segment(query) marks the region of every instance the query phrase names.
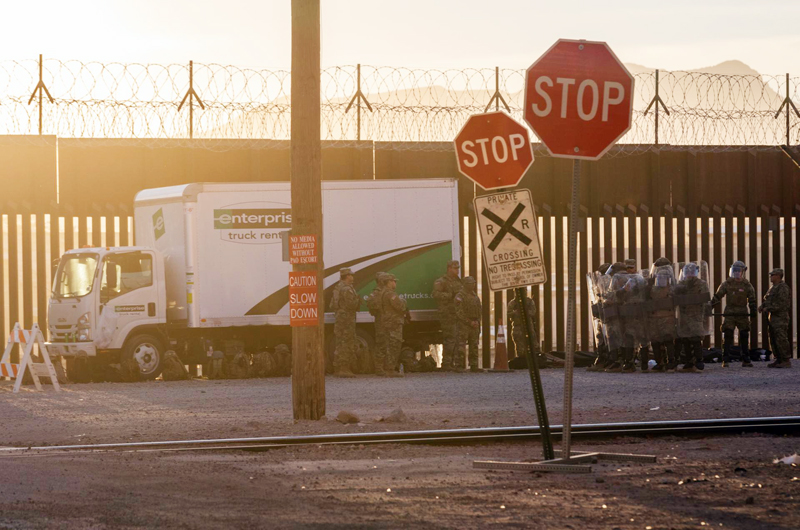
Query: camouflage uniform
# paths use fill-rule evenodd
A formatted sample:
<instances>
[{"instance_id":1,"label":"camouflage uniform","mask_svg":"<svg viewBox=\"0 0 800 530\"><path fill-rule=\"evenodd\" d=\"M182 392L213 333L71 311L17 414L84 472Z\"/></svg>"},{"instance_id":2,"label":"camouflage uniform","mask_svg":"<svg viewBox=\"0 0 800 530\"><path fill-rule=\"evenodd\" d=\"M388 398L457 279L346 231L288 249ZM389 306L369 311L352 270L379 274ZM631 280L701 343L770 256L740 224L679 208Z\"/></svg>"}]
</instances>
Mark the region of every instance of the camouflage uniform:
<instances>
[{"instance_id":1,"label":"camouflage uniform","mask_svg":"<svg viewBox=\"0 0 800 530\"><path fill-rule=\"evenodd\" d=\"M508 316L512 324L512 335L518 357L527 356L528 347L528 343L526 335L526 327L525 320L523 316L522 307L516 298L509 302L507 308ZM534 349L533 354L540 355L540 346L536 335L534 318L536 310L535 302L531 298L526 295L524 299L525 306L533 335L531 339Z\"/></svg>"},{"instance_id":2,"label":"camouflage uniform","mask_svg":"<svg viewBox=\"0 0 800 530\"><path fill-rule=\"evenodd\" d=\"M619 310L623 323L622 337L623 371L635 371L635 352L644 342L647 334L645 308L646 285L643 278L640 274L623 274L622 277L627 277L627 281L624 286L616 291L615 296L621 304ZM646 355L642 358L643 370L647 369Z\"/></svg>"},{"instance_id":3,"label":"camouflage uniform","mask_svg":"<svg viewBox=\"0 0 800 530\"><path fill-rule=\"evenodd\" d=\"M684 368L697 367L703 363L701 342L703 337L707 335L707 307L705 302L699 301L695 303L682 303L681 298L700 300L696 295L710 295L710 291L706 281L696 276L683 277L678 283L674 291L676 304L679 304L678 319L678 335L682 343Z\"/></svg>"},{"instance_id":4,"label":"camouflage uniform","mask_svg":"<svg viewBox=\"0 0 800 530\"><path fill-rule=\"evenodd\" d=\"M791 347L788 338L789 324L792 305L791 290L783 280L778 283L772 285L764 296L764 302L759 309L769 313L770 337L777 363L790 362L792 355ZM779 274L783 277L783 269L774 269L770 275Z\"/></svg>"},{"instance_id":5,"label":"camouflage uniform","mask_svg":"<svg viewBox=\"0 0 800 530\"><path fill-rule=\"evenodd\" d=\"M627 281L625 277L625 263L617 262L608 269L600 285L602 296L602 309L604 322L603 331L608 350L608 359L606 364L605 371L614 372L622 371L622 366L619 361L623 344L624 326L620 311L624 301L621 289ZM619 278L615 279L618 274Z\"/></svg>"},{"instance_id":6,"label":"camouflage uniform","mask_svg":"<svg viewBox=\"0 0 800 530\"><path fill-rule=\"evenodd\" d=\"M458 346L457 323L454 302L455 297L462 289L462 283L458 275L454 276L448 272L435 281L432 295L438 305L439 315L443 337L442 369L453 369ZM458 266L458 261L454 260L448 262L448 268Z\"/></svg>"},{"instance_id":7,"label":"camouflage uniform","mask_svg":"<svg viewBox=\"0 0 800 530\"><path fill-rule=\"evenodd\" d=\"M734 340L734 330L739 329L739 344L742 351L743 366L751 365L749 355L749 344L750 318L755 316L756 310L756 298L755 291L751 283L745 278L740 278L728 278L720 285L711 301L712 306L721 302L722 298L726 298L726 304L723 323L721 328L723 333L723 361L728 364L731 360L731 350ZM737 261L731 268L732 271L737 263L742 263ZM748 317L748 307L750 315Z\"/></svg>"},{"instance_id":8,"label":"camouflage uniform","mask_svg":"<svg viewBox=\"0 0 800 530\"><path fill-rule=\"evenodd\" d=\"M360 306L361 300L353 286L346 283L343 279L337 285L337 289L334 294L333 304L335 311L335 318L334 331L336 342L335 358L334 362L335 372L350 372L356 359L356 314ZM342 269L340 273L342 277L353 274L349 269Z\"/></svg>"},{"instance_id":9,"label":"camouflage uniform","mask_svg":"<svg viewBox=\"0 0 800 530\"><path fill-rule=\"evenodd\" d=\"M385 335L384 339L386 343L386 354L383 367L386 372L395 373L402 347L403 339L403 326L405 321L407 308L406 301L395 292L394 288L387 285L381 296L381 333ZM392 275L387 275L390 281L396 278Z\"/></svg>"},{"instance_id":10,"label":"camouflage uniform","mask_svg":"<svg viewBox=\"0 0 800 530\"><path fill-rule=\"evenodd\" d=\"M385 287L385 282L387 274L379 271L376 275L376 285L372 292L367 296L366 303L370 313L374 318L375 350L373 353L373 362L376 374L381 375L384 373L383 367L385 363L386 353L386 347L385 334L381 332L382 318L380 307L382 295Z\"/></svg>"},{"instance_id":11,"label":"camouflage uniform","mask_svg":"<svg viewBox=\"0 0 800 530\"><path fill-rule=\"evenodd\" d=\"M673 297L676 283L671 262L665 258L659 258L653 265L648 283L649 314L648 319L648 335L650 339L656 364L655 370L660 371L672 370L678 365L675 354L676 324L676 318Z\"/></svg>"},{"instance_id":12,"label":"camouflage uniform","mask_svg":"<svg viewBox=\"0 0 800 530\"><path fill-rule=\"evenodd\" d=\"M464 287L455 297L454 302L458 325L458 348L459 356L457 360L457 368L464 368L464 354L469 347L469 366L472 371L479 371L479 340L482 309L481 301L475 291L476 282L474 278L468 277L463 281Z\"/></svg>"}]
</instances>

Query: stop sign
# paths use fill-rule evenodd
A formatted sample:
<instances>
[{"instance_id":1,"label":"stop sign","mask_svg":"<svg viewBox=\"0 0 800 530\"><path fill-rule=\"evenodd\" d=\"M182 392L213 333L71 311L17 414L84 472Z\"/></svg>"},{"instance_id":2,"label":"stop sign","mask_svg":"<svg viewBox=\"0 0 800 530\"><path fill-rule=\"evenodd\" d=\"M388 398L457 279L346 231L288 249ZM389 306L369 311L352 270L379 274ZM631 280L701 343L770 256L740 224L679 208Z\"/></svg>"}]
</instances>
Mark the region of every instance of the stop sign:
<instances>
[{"instance_id":1,"label":"stop sign","mask_svg":"<svg viewBox=\"0 0 800 530\"><path fill-rule=\"evenodd\" d=\"M533 154L527 129L502 111L472 115L455 138L456 156L460 172L486 190L516 186L533 161Z\"/></svg>"},{"instance_id":2,"label":"stop sign","mask_svg":"<svg viewBox=\"0 0 800 530\"><path fill-rule=\"evenodd\" d=\"M526 75L524 118L545 145L552 156L593 160L599 159L631 127L634 79L606 43L561 39L528 68Z\"/></svg>"}]
</instances>

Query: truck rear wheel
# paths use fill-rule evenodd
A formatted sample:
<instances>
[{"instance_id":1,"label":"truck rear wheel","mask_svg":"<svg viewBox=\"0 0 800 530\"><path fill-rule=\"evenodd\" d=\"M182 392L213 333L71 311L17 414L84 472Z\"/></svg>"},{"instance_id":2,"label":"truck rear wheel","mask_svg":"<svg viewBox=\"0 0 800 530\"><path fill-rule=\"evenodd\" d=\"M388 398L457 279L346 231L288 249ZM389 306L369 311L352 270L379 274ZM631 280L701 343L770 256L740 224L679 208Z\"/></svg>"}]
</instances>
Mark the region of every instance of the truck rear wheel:
<instances>
[{"instance_id":1,"label":"truck rear wheel","mask_svg":"<svg viewBox=\"0 0 800 530\"><path fill-rule=\"evenodd\" d=\"M123 360L128 359L134 359L138 363L141 373L142 379L148 380L152 380L158 377L161 372L161 364L164 352L164 348L161 342L157 337L147 334L142 334L134 337L128 340L122 352Z\"/></svg>"}]
</instances>

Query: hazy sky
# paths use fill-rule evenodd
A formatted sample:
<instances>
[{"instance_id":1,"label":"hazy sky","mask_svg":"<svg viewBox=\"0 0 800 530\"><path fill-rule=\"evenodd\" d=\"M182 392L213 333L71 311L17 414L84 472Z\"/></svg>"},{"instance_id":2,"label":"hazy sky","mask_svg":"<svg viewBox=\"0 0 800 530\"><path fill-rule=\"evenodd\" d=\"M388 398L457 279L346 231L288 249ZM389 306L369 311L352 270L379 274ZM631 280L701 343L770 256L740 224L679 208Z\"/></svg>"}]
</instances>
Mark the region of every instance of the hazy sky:
<instances>
[{"instance_id":1,"label":"hazy sky","mask_svg":"<svg viewBox=\"0 0 800 530\"><path fill-rule=\"evenodd\" d=\"M764 74L800 73L800 0L673 0L656 2L647 0L322 0L322 61L325 66L361 63L380 66L438 67L493 67L526 68L559 37L607 41L623 61L665 69L694 69L737 58ZM52 58L125 62L184 63L190 60L263 68L289 68L290 62L291 0L39 0L35 2L5 2L2 9L3 28L0 32L0 59L34 59L40 52Z\"/></svg>"}]
</instances>

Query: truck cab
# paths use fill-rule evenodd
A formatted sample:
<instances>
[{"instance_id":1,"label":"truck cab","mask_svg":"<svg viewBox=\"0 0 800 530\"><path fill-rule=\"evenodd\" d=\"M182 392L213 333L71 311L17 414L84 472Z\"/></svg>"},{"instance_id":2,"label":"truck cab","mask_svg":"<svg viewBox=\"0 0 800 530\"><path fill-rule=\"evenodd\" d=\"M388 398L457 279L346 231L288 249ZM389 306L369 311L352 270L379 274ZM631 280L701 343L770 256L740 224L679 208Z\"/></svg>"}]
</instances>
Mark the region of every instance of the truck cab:
<instances>
[{"instance_id":1,"label":"truck cab","mask_svg":"<svg viewBox=\"0 0 800 530\"><path fill-rule=\"evenodd\" d=\"M69 365L76 358L106 357L106 362L122 362L128 358L135 358L145 379L158 377L166 342L165 329L166 321L164 267L164 258L157 250L144 247L102 247L70 250L63 255L56 270L48 311L48 322L51 340L48 346L50 353L66 357Z\"/></svg>"}]
</instances>

